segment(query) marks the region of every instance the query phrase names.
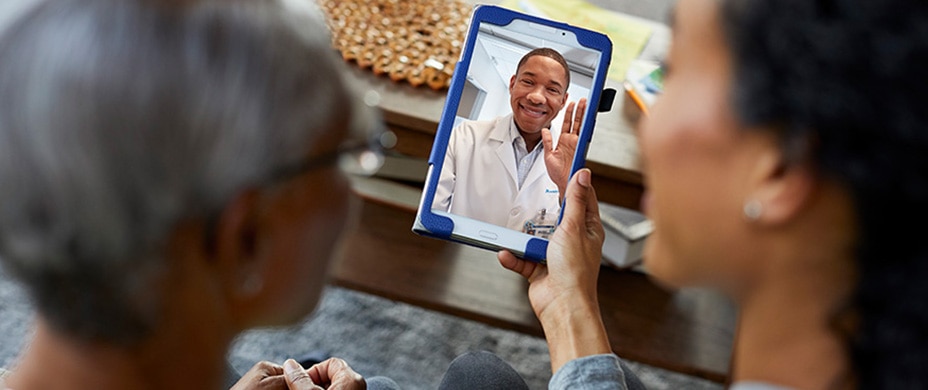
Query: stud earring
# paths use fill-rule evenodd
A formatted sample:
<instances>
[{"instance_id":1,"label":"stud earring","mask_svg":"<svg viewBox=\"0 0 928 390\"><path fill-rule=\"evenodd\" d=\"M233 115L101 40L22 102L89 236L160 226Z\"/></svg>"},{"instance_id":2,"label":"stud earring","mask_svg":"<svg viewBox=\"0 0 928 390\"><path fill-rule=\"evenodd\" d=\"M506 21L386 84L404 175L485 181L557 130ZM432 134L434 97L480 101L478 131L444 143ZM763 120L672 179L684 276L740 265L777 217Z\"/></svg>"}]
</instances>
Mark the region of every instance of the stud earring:
<instances>
[{"instance_id":1,"label":"stud earring","mask_svg":"<svg viewBox=\"0 0 928 390\"><path fill-rule=\"evenodd\" d=\"M244 296L252 296L256 295L260 292L263 287L263 281L261 277L257 274L253 274L248 276L242 284L241 291Z\"/></svg>"},{"instance_id":2,"label":"stud earring","mask_svg":"<svg viewBox=\"0 0 928 390\"><path fill-rule=\"evenodd\" d=\"M757 200L750 200L744 204L743 211L744 216L750 221L756 221L760 218L763 213L763 206L761 202Z\"/></svg>"}]
</instances>

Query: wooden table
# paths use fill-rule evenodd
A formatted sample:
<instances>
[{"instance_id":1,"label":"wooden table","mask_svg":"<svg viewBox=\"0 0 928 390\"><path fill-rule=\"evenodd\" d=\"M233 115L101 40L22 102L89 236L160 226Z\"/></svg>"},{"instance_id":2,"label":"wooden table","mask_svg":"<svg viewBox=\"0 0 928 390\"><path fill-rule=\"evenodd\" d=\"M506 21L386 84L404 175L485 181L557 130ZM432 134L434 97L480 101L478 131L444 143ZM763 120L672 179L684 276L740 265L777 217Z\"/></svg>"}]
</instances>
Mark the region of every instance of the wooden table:
<instances>
[{"instance_id":1,"label":"wooden table","mask_svg":"<svg viewBox=\"0 0 928 390\"><path fill-rule=\"evenodd\" d=\"M494 253L457 244L418 236L411 232L414 214L408 210L368 200L364 202L359 228L346 238L348 245L333 267L333 282L338 285L504 328L539 336L544 334L527 301L527 283L521 277L504 269L498 264ZM641 273L602 268L599 281L599 298L604 320L614 351L624 358L724 383L728 375L737 312L726 300L710 292L694 290L671 292L660 288Z\"/></svg>"}]
</instances>

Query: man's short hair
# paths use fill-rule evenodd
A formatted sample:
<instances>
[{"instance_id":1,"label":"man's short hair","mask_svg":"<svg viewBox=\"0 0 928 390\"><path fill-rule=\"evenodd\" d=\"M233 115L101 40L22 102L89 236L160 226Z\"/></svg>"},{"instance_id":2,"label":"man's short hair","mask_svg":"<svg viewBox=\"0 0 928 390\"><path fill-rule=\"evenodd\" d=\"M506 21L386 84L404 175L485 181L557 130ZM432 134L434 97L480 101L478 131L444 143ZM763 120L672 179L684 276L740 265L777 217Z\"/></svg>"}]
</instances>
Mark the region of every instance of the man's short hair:
<instances>
[{"instance_id":1,"label":"man's short hair","mask_svg":"<svg viewBox=\"0 0 928 390\"><path fill-rule=\"evenodd\" d=\"M516 74L527 61L530 58L534 56L541 56L550 58L558 62L563 67L566 77L565 93L570 84L570 69L568 64L564 57L557 51L553 49L545 47L541 48L537 48L530 51L521 58L517 66Z\"/></svg>"}]
</instances>

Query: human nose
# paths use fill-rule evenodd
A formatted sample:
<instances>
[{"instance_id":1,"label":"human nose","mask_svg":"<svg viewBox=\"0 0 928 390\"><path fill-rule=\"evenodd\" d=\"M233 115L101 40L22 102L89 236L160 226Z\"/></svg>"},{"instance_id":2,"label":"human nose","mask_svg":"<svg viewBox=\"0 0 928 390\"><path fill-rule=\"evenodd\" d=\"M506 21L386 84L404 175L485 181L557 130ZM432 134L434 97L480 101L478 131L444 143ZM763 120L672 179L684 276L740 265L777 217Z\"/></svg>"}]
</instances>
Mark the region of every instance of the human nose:
<instances>
[{"instance_id":1,"label":"human nose","mask_svg":"<svg viewBox=\"0 0 928 390\"><path fill-rule=\"evenodd\" d=\"M527 100L531 103L535 105L540 105L545 103L546 99L543 92L541 88L533 88L527 96Z\"/></svg>"}]
</instances>

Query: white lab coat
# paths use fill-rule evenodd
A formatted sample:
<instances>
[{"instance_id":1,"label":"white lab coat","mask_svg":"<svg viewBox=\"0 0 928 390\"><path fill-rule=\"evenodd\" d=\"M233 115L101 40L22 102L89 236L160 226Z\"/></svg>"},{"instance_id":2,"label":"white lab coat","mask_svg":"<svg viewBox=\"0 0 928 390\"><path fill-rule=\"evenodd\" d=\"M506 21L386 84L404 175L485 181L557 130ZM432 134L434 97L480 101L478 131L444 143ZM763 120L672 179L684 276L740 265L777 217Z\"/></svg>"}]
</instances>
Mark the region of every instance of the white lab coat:
<instances>
[{"instance_id":1,"label":"white lab coat","mask_svg":"<svg viewBox=\"0 0 928 390\"><path fill-rule=\"evenodd\" d=\"M464 121L452 130L432 208L441 210L523 232L525 222L536 217L540 210L545 209L548 215L560 213L559 194L556 184L550 179L545 166L543 154L538 156L520 189L518 185L516 157L513 148L514 121L511 114L487 121Z\"/></svg>"}]
</instances>

